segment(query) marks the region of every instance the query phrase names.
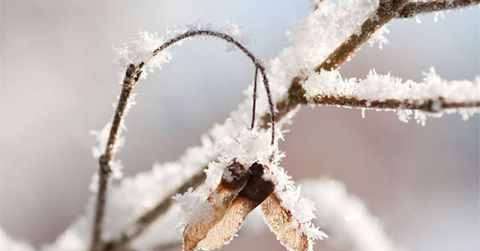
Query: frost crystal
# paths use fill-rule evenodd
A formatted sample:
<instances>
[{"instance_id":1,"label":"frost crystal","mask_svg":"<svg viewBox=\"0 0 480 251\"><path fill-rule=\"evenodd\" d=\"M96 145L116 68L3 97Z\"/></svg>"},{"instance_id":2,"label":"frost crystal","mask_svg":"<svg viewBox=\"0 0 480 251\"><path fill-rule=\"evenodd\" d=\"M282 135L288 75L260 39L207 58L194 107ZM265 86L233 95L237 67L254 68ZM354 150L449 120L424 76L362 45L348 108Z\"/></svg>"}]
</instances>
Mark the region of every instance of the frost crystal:
<instances>
[{"instance_id":1,"label":"frost crystal","mask_svg":"<svg viewBox=\"0 0 480 251\"><path fill-rule=\"evenodd\" d=\"M315 212L315 205L309 200L302 197L300 188L296 187L291 178L281 166L274 165L269 168L267 173L264 174L266 180L271 180L275 185L275 192L281 201L281 204L290 211L298 226L300 231L307 235L310 240L323 239L327 237L326 234L313 225L312 221L315 217L314 210Z\"/></svg>"},{"instance_id":2,"label":"frost crystal","mask_svg":"<svg viewBox=\"0 0 480 251\"><path fill-rule=\"evenodd\" d=\"M102 155L106 148L108 141L109 134L111 126L111 123L107 123L100 131L91 131L90 133L96 137L97 144L92 148L92 153L94 157L98 159ZM119 179L123 177L122 171L123 167L120 160L111 160L109 164L112 171L112 177L115 179ZM125 126L123 124L119 131L119 135L117 139L117 143L113 151L114 153L118 152L121 147L125 144L125 138L120 134L125 130ZM99 178L94 176L91 183L90 188L91 191L96 191L96 186L95 184Z\"/></svg>"},{"instance_id":3,"label":"frost crystal","mask_svg":"<svg viewBox=\"0 0 480 251\"><path fill-rule=\"evenodd\" d=\"M234 159L246 166L249 166L256 162L262 164L268 164L273 154L276 150L276 147L271 145L271 134L269 130L260 131L256 129L252 130L245 128L240 130L236 137L229 138L225 138L219 143L217 151L223 162L229 162Z\"/></svg>"},{"instance_id":4,"label":"frost crystal","mask_svg":"<svg viewBox=\"0 0 480 251\"><path fill-rule=\"evenodd\" d=\"M245 38L241 32L240 26L239 26L236 24L232 23L228 23L223 29L221 29L223 32L231 36L242 43L243 45L247 44L247 39ZM227 46L227 51L233 51L237 49L237 47L233 45L229 44Z\"/></svg>"},{"instance_id":5,"label":"frost crystal","mask_svg":"<svg viewBox=\"0 0 480 251\"><path fill-rule=\"evenodd\" d=\"M379 49L383 49L384 45L388 44L389 42L387 36L390 32L389 28L388 30L388 25L384 25L372 35L371 39L368 42L369 45L373 47L376 44L378 44Z\"/></svg>"},{"instance_id":6,"label":"frost crystal","mask_svg":"<svg viewBox=\"0 0 480 251\"><path fill-rule=\"evenodd\" d=\"M148 64L145 65L143 77L147 75L146 73L152 72L157 69L161 69L162 65L169 62L171 58L169 51L164 51L158 55L152 58L152 52L162 44L166 40L155 33L144 32L139 32L138 36L125 43L121 46L115 49L118 56L117 61L120 66L124 69L126 69L128 65L132 63L137 64L144 61L149 60Z\"/></svg>"}]
</instances>

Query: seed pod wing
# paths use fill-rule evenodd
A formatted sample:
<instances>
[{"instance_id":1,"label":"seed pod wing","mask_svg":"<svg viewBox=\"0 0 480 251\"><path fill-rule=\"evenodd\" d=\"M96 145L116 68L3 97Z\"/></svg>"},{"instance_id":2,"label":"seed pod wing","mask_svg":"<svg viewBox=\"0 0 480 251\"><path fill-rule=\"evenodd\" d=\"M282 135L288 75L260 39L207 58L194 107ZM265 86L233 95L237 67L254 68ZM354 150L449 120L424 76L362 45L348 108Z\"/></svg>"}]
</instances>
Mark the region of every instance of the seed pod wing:
<instances>
[{"instance_id":1,"label":"seed pod wing","mask_svg":"<svg viewBox=\"0 0 480 251\"><path fill-rule=\"evenodd\" d=\"M272 193L261 205L261 207L265 220L269 226L271 230L276 236L283 246L285 246L288 250L293 251L307 251L312 246L311 241L306 234L301 231L298 224L292 215L292 214L287 208L283 207L280 200L276 194Z\"/></svg>"},{"instance_id":2,"label":"seed pod wing","mask_svg":"<svg viewBox=\"0 0 480 251\"><path fill-rule=\"evenodd\" d=\"M191 251L195 249L200 241L204 239L212 228L220 221L221 221L234 200L247 183L249 176L249 174L244 166L234 160L233 163L226 168L224 172L220 183L216 189L210 194L207 200L208 207L210 207L207 214L192 220L185 228L183 235L183 250L187 251Z\"/></svg>"},{"instance_id":3,"label":"seed pod wing","mask_svg":"<svg viewBox=\"0 0 480 251\"><path fill-rule=\"evenodd\" d=\"M203 250L213 250L218 249L229 243L236 235L236 234L240 229L248 214L267 198L272 193L274 189L273 183L271 181L267 181L263 179L264 166L256 163L249 168L250 173L248 182L226 211L222 219L210 230L205 238L199 243L198 247Z\"/></svg>"}]
</instances>

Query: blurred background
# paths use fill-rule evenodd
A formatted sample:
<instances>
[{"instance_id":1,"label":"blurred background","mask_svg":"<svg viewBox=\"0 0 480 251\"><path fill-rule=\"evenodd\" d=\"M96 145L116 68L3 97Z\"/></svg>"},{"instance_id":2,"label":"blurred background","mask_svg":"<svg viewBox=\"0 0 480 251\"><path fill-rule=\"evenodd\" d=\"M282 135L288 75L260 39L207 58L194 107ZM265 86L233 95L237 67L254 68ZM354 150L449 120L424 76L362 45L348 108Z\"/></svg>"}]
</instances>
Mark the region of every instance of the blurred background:
<instances>
[{"instance_id":1,"label":"blurred background","mask_svg":"<svg viewBox=\"0 0 480 251\"><path fill-rule=\"evenodd\" d=\"M121 69L112 62L116 56L113 48L131 39L144 30L162 34L167 28L180 27L194 23L210 23L220 27L230 22L239 25L252 51L265 60L272 58L289 43L285 32L311 11L310 1L265 0L217 1L171 0L167 1L73 0L0 0L0 226L17 238L28 240L37 245L51 241L81 213L90 194L88 185L97 165L90 152L95 140L88 131L102 128L112 115L112 104L118 94ZM363 120L360 111L331 108L304 108L298 114L282 147L288 154L284 164L295 179L322 177L330 177L344 182L351 193L363 199L372 213L380 218L388 234L406 250L474 251L480 249L480 160L480 120L478 115L465 122L457 115L428 120L425 128L413 122L406 124L399 121L394 113L368 112ZM137 104L127 118L128 131L127 142L120 155L128 176L151 168L152 163L176 160L187 146L199 144L200 135L208 130L213 123L223 121L243 98L242 92L252 78L251 67L245 58L237 52L225 52L224 45L217 41L195 41L173 50L174 59L160 71L152 75L138 87ZM421 16L421 23L414 19L394 21L390 26L389 43L382 50L366 46L341 70L346 76L363 77L372 67L378 71L416 80L432 65L446 79L471 79L480 74L480 8L449 13L435 23L433 15ZM240 250L249 247L255 250L281 250L272 234L266 232L262 235L242 237L224 250Z\"/></svg>"}]
</instances>

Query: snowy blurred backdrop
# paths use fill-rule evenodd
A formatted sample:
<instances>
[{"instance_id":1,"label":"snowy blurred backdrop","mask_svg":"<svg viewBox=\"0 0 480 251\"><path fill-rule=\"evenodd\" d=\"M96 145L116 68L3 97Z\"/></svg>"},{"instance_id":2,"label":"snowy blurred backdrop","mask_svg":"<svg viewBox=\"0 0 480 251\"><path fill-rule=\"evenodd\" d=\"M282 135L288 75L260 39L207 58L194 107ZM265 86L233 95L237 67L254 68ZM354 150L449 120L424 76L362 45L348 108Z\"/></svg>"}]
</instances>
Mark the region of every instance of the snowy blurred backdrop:
<instances>
[{"instance_id":1,"label":"snowy blurred backdrop","mask_svg":"<svg viewBox=\"0 0 480 251\"><path fill-rule=\"evenodd\" d=\"M208 23L219 26L231 23L238 24L248 41L248 47L264 60L274 57L288 42L286 31L311 10L310 1L265 0L221 1L171 0L167 1L71 0L0 0L0 226L13 236L39 244L51 241L81 213L90 194L88 185L97 165L91 154L91 148L95 141L88 131L99 129L110 119L114 100L119 90L120 68L112 62L116 56L113 48L128 40L145 30L162 34L166 29L198 23ZM388 234L406 250L474 251L480 249L480 160L480 119L478 115L465 123L458 115L428 120L426 126L400 122L394 113L367 112L364 120L359 111L328 108L304 108L297 117L282 147L288 154L284 165L294 178L330 177L344 182L350 192L363 199L372 213L380 218ZM200 135L216 122L223 121L243 98L242 92L252 78L252 70L246 59L237 52L226 52L221 42L200 40L172 50L175 59L161 71L154 74L138 88L137 104L127 118L127 144L120 154L128 176L151 168L152 163L174 160L190 145L198 144ZM445 79L472 79L480 73L480 7L467 10L452 12L434 22L434 15L423 16L418 20L397 20L390 25L389 43L381 50L365 46L355 58L341 69L345 75L363 77L371 67L380 72L418 80L432 65ZM279 246L270 232L266 231L260 236L243 236L224 250L240 250L249 247L255 250L277 250Z\"/></svg>"}]
</instances>

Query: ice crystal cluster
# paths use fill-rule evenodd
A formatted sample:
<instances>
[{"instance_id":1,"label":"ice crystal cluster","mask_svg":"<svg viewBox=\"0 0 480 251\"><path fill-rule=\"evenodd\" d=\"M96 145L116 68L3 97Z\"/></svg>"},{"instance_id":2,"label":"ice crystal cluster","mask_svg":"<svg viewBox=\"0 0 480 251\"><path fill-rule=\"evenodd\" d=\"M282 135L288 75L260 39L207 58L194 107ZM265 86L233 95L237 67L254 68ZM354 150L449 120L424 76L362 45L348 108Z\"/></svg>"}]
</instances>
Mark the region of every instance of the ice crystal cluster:
<instances>
[{"instance_id":1,"label":"ice crystal cluster","mask_svg":"<svg viewBox=\"0 0 480 251\"><path fill-rule=\"evenodd\" d=\"M474 102L480 99L480 78L477 77L474 81L462 80L449 81L441 78L432 67L428 72L424 73L423 81L419 82L411 80L403 80L388 74L384 75L378 74L373 70L363 79L351 78L343 78L338 71L324 71L310 74L303 86L306 91L306 97L310 99L326 97L332 97L353 98L357 100L365 100L371 103L377 101L397 100L409 103L420 103L428 101L432 102L431 108L433 113L427 113L419 111L401 110L398 111L400 120L406 122L413 116L419 123L424 125L426 117L429 115L439 117L444 112L450 113L455 112L460 112L464 119L479 111L479 109L442 110L441 102L451 102L456 103L467 102Z\"/></svg>"}]
</instances>

